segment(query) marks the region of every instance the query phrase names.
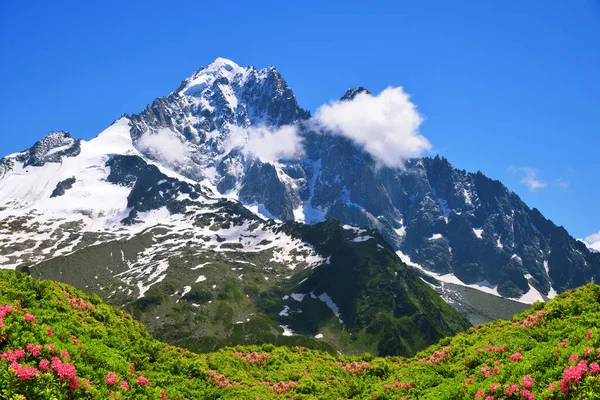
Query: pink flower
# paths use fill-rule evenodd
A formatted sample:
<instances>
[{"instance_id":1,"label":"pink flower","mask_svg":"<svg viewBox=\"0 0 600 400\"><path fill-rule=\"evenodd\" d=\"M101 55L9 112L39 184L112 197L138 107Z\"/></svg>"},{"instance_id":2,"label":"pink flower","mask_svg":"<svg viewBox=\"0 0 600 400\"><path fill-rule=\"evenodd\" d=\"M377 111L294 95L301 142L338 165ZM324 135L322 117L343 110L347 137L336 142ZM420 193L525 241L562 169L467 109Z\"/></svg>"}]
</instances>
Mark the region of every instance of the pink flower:
<instances>
[{"instance_id":1,"label":"pink flower","mask_svg":"<svg viewBox=\"0 0 600 400\"><path fill-rule=\"evenodd\" d=\"M39 369L43 371L48 371L48 367L50 363L48 360L44 359L42 359L39 363Z\"/></svg>"},{"instance_id":2,"label":"pink flower","mask_svg":"<svg viewBox=\"0 0 600 400\"><path fill-rule=\"evenodd\" d=\"M160 398L163 400L165 400L167 397L166 392L163 390L161 390L160 394Z\"/></svg>"},{"instance_id":3,"label":"pink flower","mask_svg":"<svg viewBox=\"0 0 600 400\"><path fill-rule=\"evenodd\" d=\"M508 384L506 385L505 386L505 391L506 395L510 397L511 396L518 390L519 386L518 384Z\"/></svg>"},{"instance_id":4,"label":"pink flower","mask_svg":"<svg viewBox=\"0 0 600 400\"><path fill-rule=\"evenodd\" d=\"M130 387L127 381L123 380L120 383L120 387L126 389L124 390L129 390L130 388Z\"/></svg>"},{"instance_id":5,"label":"pink flower","mask_svg":"<svg viewBox=\"0 0 600 400\"><path fill-rule=\"evenodd\" d=\"M39 370L35 369L37 368L27 366L23 366L16 362L12 362L14 363L11 363L10 368L16 373L18 378L21 380L27 380L31 378L40 374Z\"/></svg>"},{"instance_id":6,"label":"pink flower","mask_svg":"<svg viewBox=\"0 0 600 400\"><path fill-rule=\"evenodd\" d=\"M510 361L513 362L522 360L522 355L519 353L515 353L510 356Z\"/></svg>"},{"instance_id":7,"label":"pink flower","mask_svg":"<svg viewBox=\"0 0 600 400\"><path fill-rule=\"evenodd\" d=\"M600 366L598 363L594 362L589 365L590 373L591 375L595 375L599 373L600 373Z\"/></svg>"},{"instance_id":8,"label":"pink flower","mask_svg":"<svg viewBox=\"0 0 600 400\"><path fill-rule=\"evenodd\" d=\"M568 360L569 363L577 361L579 358L579 354L577 353L575 353L571 355Z\"/></svg>"},{"instance_id":9,"label":"pink flower","mask_svg":"<svg viewBox=\"0 0 600 400\"><path fill-rule=\"evenodd\" d=\"M48 349L51 353L52 354L56 353L55 352L55 349L53 345L51 344L45 344L44 347Z\"/></svg>"},{"instance_id":10,"label":"pink flower","mask_svg":"<svg viewBox=\"0 0 600 400\"><path fill-rule=\"evenodd\" d=\"M535 397L531 391L524 389L520 391L520 397L529 400L535 400Z\"/></svg>"},{"instance_id":11,"label":"pink flower","mask_svg":"<svg viewBox=\"0 0 600 400\"><path fill-rule=\"evenodd\" d=\"M571 385L579 383L581 379L588 369L587 361L582 360L575 366L565 368L563 372L563 377L560 386L560 390L564 393L568 393Z\"/></svg>"},{"instance_id":12,"label":"pink flower","mask_svg":"<svg viewBox=\"0 0 600 400\"><path fill-rule=\"evenodd\" d=\"M7 305L0 305L0 319L2 319L7 315L12 313L13 311L13 306Z\"/></svg>"},{"instance_id":13,"label":"pink flower","mask_svg":"<svg viewBox=\"0 0 600 400\"><path fill-rule=\"evenodd\" d=\"M489 377L490 375L490 368L486 366L482 368L481 367L481 371L485 377Z\"/></svg>"},{"instance_id":14,"label":"pink flower","mask_svg":"<svg viewBox=\"0 0 600 400\"><path fill-rule=\"evenodd\" d=\"M502 385L499 383L494 383L491 385L490 392L491 393L493 394L495 392L496 388L500 387Z\"/></svg>"},{"instance_id":15,"label":"pink flower","mask_svg":"<svg viewBox=\"0 0 600 400\"><path fill-rule=\"evenodd\" d=\"M526 388L531 388L533 385L533 380L531 376L529 375L527 375L523 377L522 381L522 385Z\"/></svg>"},{"instance_id":16,"label":"pink flower","mask_svg":"<svg viewBox=\"0 0 600 400\"><path fill-rule=\"evenodd\" d=\"M588 331L586 334L586 340L589 340L587 341L591 340L592 336L593 336L593 332L592 331Z\"/></svg>"},{"instance_id":17,"label":"pink flower","mask_svg":"<svg viewBox=\"0 0 600 400\"><path fill-rule=\"evenodd\" d=\"M477 398L483 398L485 395L485 390L480 390L478 391L477 391L474 397Z\"/></svg>"},{"instance_id":18,"label":"pink flower","mask_svg":"<svg viewBox=\"0 0 600 400\"><path fill-rule=\"evenodd\" d=\"M46 334L50 337L54 336L53 335L53 330L51 328L47 328L46 330Z\"/></svg>"},{"instance_id":19,"label":"pink flower","mask_svg":"<svg viewBox=\"0 0 600 400\"><path fill-rule=\"evenodd\" d=\"M138 376L137 383L140 385L144 385L148 386L149 384L149 380L146 378L142 376L140 376L139 378Z\"/></svg>"},{"instance_id":20,"label":"pink flower","mask_svg":"<svg viewBox=\"0 0 600 400\"><path fill-rule=\"evenodd\" d=\"M117 378L115 373L114 372L110 372L106 375L105 380L106 384L111 385L113 385L117 382Z\"/></svg>"},{"instance_id":21,"label":"pink flower","mask_svg":"<svg viewBox=\"0 0 600 400\"><path fill-rule=\"evenodd\" d=\"M66 359L70 359L71 358L67 350L61 350L60 353L61 356Z\"/></svg>"},{"instance_id":22,"label":"pink flower","mask_svg":"<svg viewBox=\"0 0 600 400\"><path fill-rule=\"evenodd\" d=\"M34 357L38 357L41 353L41 349L40 346L34 345L31 343L29 343L26 347L27 351Z\"/></svg>"},{"instance_id":23,"label":"pink flower","mask_svg":"<svg viewBox=\"0 0 600 400\"><path fill-rule=\"evenodd\" d=\"M35 323L36 321L36 320L35 316L32 315L27 313L27 314L24 315L24 319L26 322Z\"/></svg>"}]
</instances>

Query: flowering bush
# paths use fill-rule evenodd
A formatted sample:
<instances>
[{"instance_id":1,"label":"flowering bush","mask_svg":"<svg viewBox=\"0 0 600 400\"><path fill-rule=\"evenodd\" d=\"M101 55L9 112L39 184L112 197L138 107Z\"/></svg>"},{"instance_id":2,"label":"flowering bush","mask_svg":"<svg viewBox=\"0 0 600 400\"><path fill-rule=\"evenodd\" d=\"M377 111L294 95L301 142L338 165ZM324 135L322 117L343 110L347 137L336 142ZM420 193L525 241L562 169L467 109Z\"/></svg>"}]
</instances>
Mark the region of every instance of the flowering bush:
<instances>
[{"instance_id":1,"label":"flowering bush","mask_svg":"<svg viewBox=\"0 0 600 400\"><path fill-rule=\"evenodd\" d=\"M535 303L531 310L514 317L512 321L498 321L475 327L452 338L448 338L410 358L336 355L300 347L290 348L270 345L227 348L211 354L198 354L161 343L150 336L145 329L128 314L103 304L97 297L90 297L69 286L47 281L40 282L13 271L0 271L0 398L56 399L165 399L230 398L236 399L305 398L328 399L347 398L380 400L389 399L479 399L488 400L509 399L598 399L600 391L600 343L597 325L600 318L600 286L588 285L561 295L545 304Z\"/></svg>"}]
</instances>

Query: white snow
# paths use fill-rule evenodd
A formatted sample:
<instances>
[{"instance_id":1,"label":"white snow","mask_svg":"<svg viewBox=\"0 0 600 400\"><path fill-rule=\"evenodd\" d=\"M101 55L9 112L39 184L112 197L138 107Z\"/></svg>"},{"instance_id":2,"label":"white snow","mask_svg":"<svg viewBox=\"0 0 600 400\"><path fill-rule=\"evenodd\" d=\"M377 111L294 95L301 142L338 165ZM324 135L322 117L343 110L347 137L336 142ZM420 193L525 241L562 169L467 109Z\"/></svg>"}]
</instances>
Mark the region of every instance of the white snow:
<instances>
[{"instance_id":1,"label":"white snow","mask_svg":"<svg viewBox=\"0 0 600 400\"><path fill-rule=\"evenodd\" d=\"M286 305L282 311L280 311L279 316L287 316L285 317L289 316L289 307Z\"/></svg>"},{"instance_id":2,"label":"white snow","mask_svg":"<svg viewBox=\"0 0 600 400\"><path fill-rule=\"evenodd\" d=\"M283 336L292 336L294 332L292 329L290 329L288 325L279 325L283 330Z\"/></svg>"},{"instance_id":3,"label":"white snow","mask_svg":"<svg viewBox=\"0 0 600 400\"><path fill-rule=\"evenodd\" d=\"M408 256L399 251L395 252L405 264L413 267L419 270L425 274L440 281L468 287L503 298L497 291L497 286L493 286L488 282L486 280L472 284L466 284L459 279L453 274L450 273L442 275L425 269L418 264L412 262ZM511 299L522 303L531 304L536 301L544 301L543 296L529 283L529 291L521 297L517 299ZM556 296L556 292L551 288L548 298L552 298ZM531 275L527 274L526 278L528 275L531 279Z\"/></svg>"},{"instance_id":4,"label":"white snow","mask_svg":"<svg viewBox=\"0 0 600 400\"><path fill-rule=\"evenodd\" d=\"M446 222L448 222L448 218L450 214L451 211L449 207L448 206L447 201L441 198L437 198L438 204L440 208L442 214Z\"/></svg>"},{"instance_id":5,"label":"white snow","mask_svg":"<svg viewBox=\"0 0 600 400\"><path fill-rule=\"evenodd\" d=\"M334 303L331 297L324 292L317 297L328 306L335 316L339 318L340 324L344 322L340 319L341 315L339 311L339 307ZM311 291L311 297L315 296L314 295Z\"/></svg>"},{"instance_id":6,"label":"white snow","mask_svg":"<svg viewBox=\"0 0 600 400\"><path fill-rule=\"evenodd\" d=\"M529 285L529 289L527 293L526 293L518 299L514 300L518 301L522 303L529 304L535 303L533 302L538 301L545 302L544 298L541 293L534 288L530 283Z\"/></svg>"},{"instance_id":7,"label":"white snow","mask_svg":"<svg viewBox=\"0 0 600 400\"><path fill-rule=\"evenodd\" d=\"M323 338L323 334L320 333L316 335L313 337L316 339L321 339Z\"/></svg>"},{"instance_id":8,"label":"white snow","mask_svg":"<svg viewBox=\"0 0 600 400\"><path fill-rule=\"evenodd\" d=\"M293 293L290 295L295 301L299 302L303 302L302 301L306 295L306 294L297 293Z\"/></svg>"},{"instance_id":9,"label":"white snow","mask_svg":"<svg viewBox=\"0 0 600 400\"><path fill-rule=\"evenodd\" d=\"M473 228L473 231L476 236L480 239L482 238L483 233L483 229L481 228Z\"/></svg>"},{"instance_id":10,"label":"white snow","mask_svg":"<svg viewBox=\"0 0 600 400\"><path fill-rule=\"evenodd\" d=\"M370 236L366 235L368 236L359 236L352 239L353 242L363 242L367 241L371 239L374 239L374 237Z\"/></svg>"},{"instance_id":11,"label":"white snow","mask_svg":"<svg viewBox=\"0 0 600 400\"><path fill-rule=\"evenodd\" d=\"M395 233L401 238L404 238L406 234L406 230L405 226L401 226L400 228L394 229Z\"/></svg>"},{"instance_id":12,"label":"white snow","mask_svg":"<svg viewBox=\"0 0 600 400\"><path fill-rule=\"evenodd\" d=\"M206 280L207 279L204 275L200 275L195 282L196 283L202 282Z\"/></svg>"},{"instance_id":13,"label":"white snow","mask_svg":"<svg viewBox=\"0 0 600 400\"><path fill-rule=\"evenodd\" d=\"M433 234L430 238L427 239L430 240L435 240L443 238L443 235L438 233Z\"/></svg>"},{"instance_id":14,"label":"white snow","mask_svg":"<svg viewBox=\"0 0 600 400\"><path fill-rule=\"evenodd\" d=\"M184 296L192 290L191 286L184 286L182 293L180 297L176 302L177 303L178 303L180 299L184 297Z\"/></svg>"}]
</instances>

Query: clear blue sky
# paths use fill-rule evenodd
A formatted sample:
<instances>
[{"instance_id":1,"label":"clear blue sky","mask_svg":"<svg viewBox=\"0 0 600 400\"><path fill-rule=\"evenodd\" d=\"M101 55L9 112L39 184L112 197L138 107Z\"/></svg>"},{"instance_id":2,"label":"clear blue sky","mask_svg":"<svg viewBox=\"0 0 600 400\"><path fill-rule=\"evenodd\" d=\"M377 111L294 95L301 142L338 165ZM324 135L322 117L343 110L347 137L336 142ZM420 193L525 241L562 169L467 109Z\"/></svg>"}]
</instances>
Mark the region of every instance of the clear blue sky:
<instances>
[{"instance_id":1,"label":"clear blue sky","mask_svg":"<svg viewBox=\"0 0 600 400\"><path fill-rule=\"evenodd\" d=\"M403 86L426 119L420 131L457 167L482 172L503 182L526 201L579 238L600 230L600 2L591 0L463 1L274 1L270 2L138 1L32 1L0 0L0 151L2 155L26 148L51 130L69 130L75 137L92 138L123 113L137 113L155 98L173 91L182 79L220 55L241 65L276 66L283 74L303 107L314 111L319 105L340 97L348 87L362 85L377 93L388 85ZM520 182L526 172L522 167L537 168L535 179L548 185L533 192Z\"/></svg>"}]
</instances>

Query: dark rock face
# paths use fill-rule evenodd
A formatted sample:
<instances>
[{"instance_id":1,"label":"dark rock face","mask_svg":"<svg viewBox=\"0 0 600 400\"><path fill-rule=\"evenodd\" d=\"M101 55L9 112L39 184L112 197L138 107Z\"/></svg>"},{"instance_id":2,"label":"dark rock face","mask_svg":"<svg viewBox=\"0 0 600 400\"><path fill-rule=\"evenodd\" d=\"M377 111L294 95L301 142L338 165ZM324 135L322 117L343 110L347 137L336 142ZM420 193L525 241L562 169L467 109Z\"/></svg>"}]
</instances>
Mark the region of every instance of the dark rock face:
<instances>
[{"instance_id":1,"label":"dark rock face","mask_svg":"<svg viewBox=\"0 0 600 400\"><path fill-rule=\"evenodd\" d=\"M66 190L71 189L73 185L76 181L76 177L72 177L58 183L56 187L53 191L50 197L52 198L57 197L59 197L65 194Z\"/></svg>"},{"instance_id":2,"label":"dark rock face","mask_svg":"<svg viewBox=\"0 0 600 400\"><path fill-rule=\"evenodd\" d=\"M185 207L201 196L202 190L199 185L191 185L163 174L155 165L148 165L140 156L122 155L115 155L107 161L106 166L110 167L110 173L107 181L118 185L132 187L127 199L127 207L132 209L129 216L122 223L131 224L137 222L136 217L139 212L144 212L166 207L172 213L180 213L185 212Z\"/></svg>"},{"instance_id":3,"label":"dark rock face","mask_svg":"<svg viewBox=\"0 0 600 400\"><path fill-rule=\"evenodd\" d=\"M13 166L13 161L9 158L4 158L0 159L0 179L7 173L12 170Z\"/></svg>"},{"instance_id":4,"label":"dark rock face","mask_svg":"<svg viewBox=\"0 0 600 400\"><path fill-rule=\"evenodd\" d=\"M60 162L63 157L73 157L79 155L80 151L80 140L74 140L68 132L60 131L56 132L52 132L44 138L36 143L30 148L17 156L16 160L24 163L24 167L29 166L42 166L49 162Z\"/></svg>"}]
</instances>

